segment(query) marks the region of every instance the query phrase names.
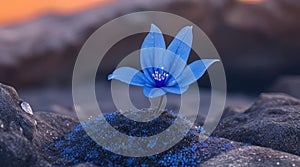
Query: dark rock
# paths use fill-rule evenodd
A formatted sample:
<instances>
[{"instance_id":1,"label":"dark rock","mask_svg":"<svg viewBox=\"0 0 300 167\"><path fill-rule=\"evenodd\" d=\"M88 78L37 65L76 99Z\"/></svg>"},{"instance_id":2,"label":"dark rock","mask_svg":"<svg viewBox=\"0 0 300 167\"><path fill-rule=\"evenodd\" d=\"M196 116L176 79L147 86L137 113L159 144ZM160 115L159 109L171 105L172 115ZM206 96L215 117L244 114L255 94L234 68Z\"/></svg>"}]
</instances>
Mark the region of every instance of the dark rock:
<instances>
[{"instance_id":1,"label":"dark rock","mask_svg":"<svg viewBox=\"0 0 300 167\"><path fill-rule=\"evenodd\" d=\"M19 131L23 135L29 140L32 140L33 136L34 133L36 129L35 126L35 122L32 115L29 114L22 110L20 106L22 100L19 98L17 93L12 87L4 85L0 83L0 98L1 96L0 103L0 111L3 128L6 131L12 130L13 131ZM21 131L19 130L22 129Z\"/></svg>"},{"instance_id":2,"label":"dark rock","mask_svg":"<svg viewBox=\"0 0 300 167\"><path fill-rule=\"evenodd\" d=\"M20 104L22 101L18 96L16 91L11 87L1 84L0 85L0 122L1 126L0 131L0 157L1 165L8 166L27 166L34 165L38 158L38 154L32 146L31 141L36 130L34 121L33 116L25 112L21 109Z\"/></svg>"},{"instance_id":3,"label":"dark rock","mask_svg":"<svg viewBox=\"0 0 300 167\"><path fill-rule=\"evenodd\" d=\"M279 107L283 111L286 116L298 116L299 118L299 110L300 100L290 96L286 94L280 93L262 93L252 106L247 110L246 109L246 113L257 112L259 112L263 110L266 110ZM288 107L291 107L295 109L296 110L286 111L284 109L284 108L289 109ZM289 114L295 114L293 115L287 115ZM285 121L289 121L288 119Z\"/></svg>"},{"instance_id":4,"label":"dark rock","mask_svg":"<svg viewBox=\"0 0 300 167\"><path fill-rule=\"evenodd\" d=\"M258 100L247 110L243 114L238 114L224 118L216 129L214 135L222 137L241 142L248 143L260 146L269 147L278 150L291 153L293 154L300 155L300 100L284 94L261 94Z\"/></svg>"},{"instance_id":5,"label":"dark rock","mask_svg":"<svg viewBox=\"0 0 300 167\"><path fill-rule=\"evenodd\" d=\"M225 108L222 115L221 119L231 116L236 115L234 114L242 113L244 111L243 108L244 107L231 106L229 106Z\"/></svg>"},{"instance_id":6,"label":"dark rock","mask_svg":"<svg viewBox=\"0 0 300 167\"><path fill-rule=\"evenodd\" d=\"M150 156L142 157L128 157L112 153L94 142L85 132L82 126L78 125L72 132L66 135L58 142L54 145L50 145L47 149L51 152L56 152L56 154L50 158L56 160L55 164L64 165L70 165L85 162L89 162L101 166L110 166L114 165L119 166L144 166L142 165L151 166L194 166L203 161L234 148L238 148L244 145L244 144L220 138L210 137L207 140L199 142L199 132L201 131L200 127L193 127L189 133L178 143L171 148L161 153ZM168 111L165 112L159 117L147 123L141 123L130 120L117 112L105 115L106 119L114 128L127 135L141 137L151 136L159 133L172 124L179 124L178 122L188 121L179 117L179 121L177 122L173 122L176 116ZM93 130L92 134L101 136L106 129L106 125L104 123L104 118L99 117L86 123L84 126ZM136 147L137 143L134 143L126 145L113 145L112 148L115 149L119 147L122 149L125 147L130 149ZM123 140L120 138L110 140L112 144L116 140ZM174 132L174 135L178 134L181 130L181 128L177 128L178 132ZM148 146L144 147L140 147L139 149L147 149ZM171 135L169 140L171 141L173 137ZM160 144L155 142L154 146ZM112 139L115 134L111 134Z\"/></svg>"},{"instance_id":7,"label":"dark rock","mask_svg":"<svg viewBox=\"0 0 300 167\"><path fill-rule=\"evenodd\" d=\"M29 141L21 135L14 132L3 132L3 130L0 134L0 159L1 165L6 166L17 166L15 167L22 166L33 166L37 160L37 154L33 147L31 145Z\"/></svg>"},{"instance_id":8,"label":"dark rock","mask_svg":"<svg viewBox=\"0 0 300 167\"><path fill-rule=\"evenodd\" d=\"M300 157L295 155L278 151L267 148L260 147L256 146L244 146L246 147L242 147L235 149L233 149L225 153L223 153L213 158L212 158L205 162L200 164L199 167L203 166L204 167L222 167L226 164L232 166L251 167L280 166L288 166L293 167L300 166Z\"/></svg>"},{"instance_id":9,"label":"dark rock","mask_svg":"<svg viewBox=\"0 0 300 167\"><path fill-rule=\"evenodd\" d=\"M62 136L66 133L73 129L76 122L73 118L69 118L65 116L49 113L35 113L32 115L24 110L20 105L23 101L18 95L15 89L9 86L4 85L0 83L0 156L0 162L2 166L15 166L19 167L28 166L39 166L43 167L52 166L44 159L44 155L43 149L46 145Z\"/></svg>"},{"instance_id":10,"label":"dark rock","mask_svg":"<svg viewBox=\"0 0 300 167\"><path fill-rule=\"evenodd\" d=\"M80 163L82 164L78 164L71 167L96 167L98 166L88 163Z\"/></svg>"},{"instance_id":11,"label":"dark rock","mask_svg":"<svg viewBox=\"0 0 300 167\"><path fill-rule=\"evenodd\" d=\"M75 127L78 122L73 118L58 114L42 112L34 112L32 116L29 112L25 112L20 106L21 100L15 90L11 87L0 84L0 101L1 105L0 111L2 116L0 119L0 164L6 166L50 166L54 165L61 166L69 165L82 166L95 166L84 162L89 162L98 165L120 164L125 165L132 164L167 165L176 164L174 165L186 164L195 165L212 157L233 148L238 148L244 144L223 139L212 137L203 142L198 141L198 136L201 131L200 127L194 127L185 138L169 150L159 154L152 156L140 158L132 158L114 154L108 151L95 143L90 137L86 135L80 124ZM112 125L123 133L131 135L149 135L159 133L166 128L171 125L177 115L164 113L160 118L149 123L144 123L143 126L138 126L137 122L131 121L119 113L114 113L106 115ZM91 124L99 124L102 120L96 120ZM102 129L94 128L95 132ZM178 119L182 121L188 121L184 119ZM162 126L157 125L162 122Z\"/></svg>"},{"instance_id":12,"label":"dark rock","mask_svg":"<svg viewBox=\"0 0 300 167\"><path fill-rule=\"evenodd\" d=\"M221 120L227 117L240 113L244 111L243 108L244 107L229 106L225 108L221 117ZM202 114L198 114L197 117L196 121L195 119L195 124L198 125L203 126L206 118L206 115Z\"/></svg>"},{"instance_id":13,"label":"dark rock","mask_svg":"<svg viewBox=\"0 0 300 167\"><path fill-rule=\"evenodd\" d=\"M101 130L106 130L104 125L103 129L95 128L100 124L101 126L105 118L98 118L89 121L82 125L72 117L65 116L57 114L42 112L34 112L32 116L29 112L25 112L20 105L23 100L19 98L17 92L11 87L0 84L0 163L3 166L33 166L40 167L63 166L88 167L108 165L123 165L127 166L147 164L151 166L169 166L190 165L195 166L199 164L205 166L222 166L226 164L246 166L272 166L276 165L287 166L300 166L299 150L299 140L300 136L299 119L300 100L284 94L262 94L260 97L249 109L242 113L239 108L228 108L220 123L216 130L215 135L224 137L238 141L268 147L270 148L264 148L255 146L251 146L219 137L209 137L207 140L199 142L199 136L204 137L200 126L193 126L186 136L178 143L167 151L151 156L136 158L127 157L110 152L94 142L85 132L82 126L89 126L96 134L101 136ZM118 112L110 114L105 114L106 120L116 129L125 134L142 137L159 133L172 124L177 124L181 122L189 123L188 120L166 110L162 115L151 121L144 123L136 122L125 117ZM271 148L295 154L295 155L270 149ZM131 145L122 145L121 147L131 147ZM174 122L175 118L178 118L178 122Z\"/></svg>"},{"instance_id":14,"label":"dark rock","mask_svg":"<svg viewBox=\"0 0 300 167\"><path fill-rule=\"evenodd\" d=\"M65 134L69 132L74 129L75 125L78 124L78 121L71 117L63 115L53 113L45 112L36 112L35 114L35 118L37 121L37 127L36 125L37 130L34 136L33 142L37 148L43 148L48 144L52 142L53 142L61 137Z\"/></svg>"}]
</instances>

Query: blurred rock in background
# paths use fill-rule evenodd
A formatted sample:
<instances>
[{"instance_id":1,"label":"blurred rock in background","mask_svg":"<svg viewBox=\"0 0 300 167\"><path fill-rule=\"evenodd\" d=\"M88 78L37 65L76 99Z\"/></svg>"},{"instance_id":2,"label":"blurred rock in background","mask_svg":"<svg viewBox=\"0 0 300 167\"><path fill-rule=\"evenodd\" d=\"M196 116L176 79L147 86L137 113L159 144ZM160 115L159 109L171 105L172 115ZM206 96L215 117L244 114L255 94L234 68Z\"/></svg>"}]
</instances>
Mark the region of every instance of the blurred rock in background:
<instances>
[{"instance_id":1,"label":"blurred rock in background","mask_svg":"<svg viewBox=\"0 0 300 167\"><path fill-rule=\"evenodd\" d=\"M271 87L269 91L274 92L283 92L289 94L298 98L300 98L300 91L299 87L300 83L300 76L296 76L296 75L294 76L280 76L274 83Z\"/></svg>"},{"instance_id":2,"label":"blurred rock in background","mask_svg":"<svg viewBox=\"0 0 300 167\"><path fill-rule=\"evenodd\" d=\"M300 23L298 17L300 13L300 2L296 0L276 0L246 1L226 0L222 1L214 0L168 0L164 1L156 0L120 0L99 7L68 15L60 15L53 13L22 23L0 27L0 82L20 87L34 86L42 84L65 84L69 85L75 60L80 49L87 38L97 29L108 21L127 13L139 11L154 10L169 12L185 17L195 23L206 32L216 47L225 65L229 90L253 92L261 92L270 86L279 75L300 75ZM117 60L134 50L139 48L145 34L134 38L128 38L107 54ZM101 67L108 73L112 71L117 62L111 61L111 64ZM133 46L128 46L129 42Z\"/></svg>"}]
</instances>

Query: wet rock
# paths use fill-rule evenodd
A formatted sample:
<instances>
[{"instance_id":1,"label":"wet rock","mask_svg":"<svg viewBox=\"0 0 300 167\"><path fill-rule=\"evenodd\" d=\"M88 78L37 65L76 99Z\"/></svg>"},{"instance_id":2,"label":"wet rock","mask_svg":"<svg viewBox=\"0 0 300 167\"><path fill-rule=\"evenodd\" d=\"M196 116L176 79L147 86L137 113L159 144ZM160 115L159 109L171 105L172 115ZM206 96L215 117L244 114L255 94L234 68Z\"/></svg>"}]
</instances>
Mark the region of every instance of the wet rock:
<instances>
[{"instance_id":1,"label":"wet rock","mask_svg":"<svg viewBox=\"0 0 300 167\"><path fill-rule=\"evenodd\" d=\"M300 100L285 94L261 94L258 100L248 109L243 113L234 115L224 118L216 129L214 135L221 137L227 138L233 140L260 146L269 147L278 150L291 153L293 154L300 155Z\"/></svg>"},{"instance_id":2,"label":"wet rock","mask_svg":"<svg viewBox=\"0 0 300 167\"><path fill-rule=\"evenodd\" d=\"M3 130L7 131L11 130L14 131L18 131L23 135L29 140L32 140L34 132L35 132L36 128L34 124L34 120L32 115L24 111L20 106L23 101L19 98L17 93L12 87L4 85L0 83L0 105L1 123L3 126Z\"/></svg>"},{"instance_id":3,"label":"wet rock","mask_svg":"<svg viewBox=\"0 0 300 167\"><path fill-rule=\"evenodd\" d=\"M1 165L6 166L52 166L43 158L44 154L43 149L46 145L55 140L59 137L73 129L77 121L72 118L56 114L48 113L36 113L28 112L27 110L32 111L29 104L21 105L23 101L18 95L15 89L9 86L0 83L0 157Z\"/></svg>"},{"instance_id":4,"label":"wet rock","mask_svg":"<svg viewBox=\"0 0 300 167\"><path fill-rule=\"evenodd\" d=\"M36 147L41 149L45 147L48 144L57 140L65 134L71 131L75 126L78 122L75 118L59 114L52 113L46 112L36 112L35 115L36 122L37 126L36 125L37 130L34 137L33 142L34 143Z\"/></svg>"},{"instance_id":5,"label":"wet rock","mask_svg":"<svg viewBox=\"0 0 300 167\"><path fill-rule=\"evenodd\" d=\"M32 166L37 164L37 161L42 161L34 147L32 145L33 136L36 131L35 121L32 115L24 111L23 110L20 105L22 101L18 96L17 92L12 87L4 85L0 83L0 125L0 159L1 165L8 166Z\"/></svg>"},{"instance_id":6,"label":"wet rock","mask_svg":"<svg viewBox=\"0 0 300 167\"><path fill-rule=\"evenodd\" d=\"M223 153L213 158L212 158L205 162L200 164L199 167L222 167L226 164L230 164L230 166L253 167L253 166L257 167L272 166L288 166L293 167L300 166L300 157L295 155L278 151L272 149L255 146L244 146L246 147L242 147L235 149L233 149L225 153Z\"/></svg>"}]
</instances>

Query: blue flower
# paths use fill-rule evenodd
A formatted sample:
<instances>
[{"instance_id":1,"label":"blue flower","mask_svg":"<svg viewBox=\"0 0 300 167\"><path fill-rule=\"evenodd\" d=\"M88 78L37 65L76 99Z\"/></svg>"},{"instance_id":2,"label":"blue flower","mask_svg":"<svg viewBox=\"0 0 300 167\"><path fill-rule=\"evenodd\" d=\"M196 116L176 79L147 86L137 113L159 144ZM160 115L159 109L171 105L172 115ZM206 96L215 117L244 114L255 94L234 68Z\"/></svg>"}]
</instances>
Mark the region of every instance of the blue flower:
<instances>
[{"instance_id":1,"label":"blue flower","mask_svg":"<svg viewBox=\"0 0 300 167\"><path fill-rule=\"evenodd\" d=\"M144 40L140 52L140 60L142 71L129 67L121 67L117 69L111 74L108 77L109 80L114 79L136 86L144 86L144 95L151 98L161 96L167 93L182 94L188 89L189 85L198 80L205 72L210 65L219 60L215 59L204 59L195 61L188 65L186 64L190 53L193 38L191 26L187 26L181 29L168 47L167 49L165 43L162 33L158 27L153 24L152 25L149 33Z\"/></svg>"}]
</instances>

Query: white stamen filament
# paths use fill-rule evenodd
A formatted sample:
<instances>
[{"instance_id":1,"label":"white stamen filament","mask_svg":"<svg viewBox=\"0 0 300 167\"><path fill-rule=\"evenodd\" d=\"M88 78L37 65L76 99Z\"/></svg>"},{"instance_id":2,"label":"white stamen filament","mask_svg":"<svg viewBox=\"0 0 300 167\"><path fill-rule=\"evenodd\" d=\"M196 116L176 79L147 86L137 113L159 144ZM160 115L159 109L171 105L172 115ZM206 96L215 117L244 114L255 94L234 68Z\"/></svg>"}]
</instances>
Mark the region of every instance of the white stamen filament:
<instances>
[{"instance_id":1,"label":"white stamen filament","mask_svg":"<svg viewBox=\"0 0 300 167\"><path fill-rule=\"evenodd\" d=\"M154 80L161 81L166 79L169 75L168 73L163 72L163 74L158 73L158 71L154 71L154 75L153 73L152 76L154 79Z\"/></svg>"}]
</instances>

